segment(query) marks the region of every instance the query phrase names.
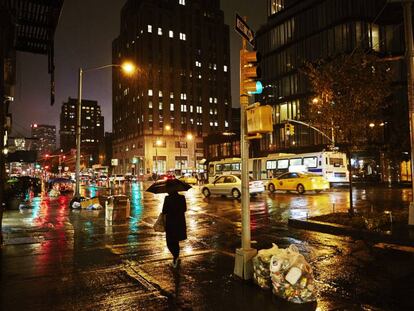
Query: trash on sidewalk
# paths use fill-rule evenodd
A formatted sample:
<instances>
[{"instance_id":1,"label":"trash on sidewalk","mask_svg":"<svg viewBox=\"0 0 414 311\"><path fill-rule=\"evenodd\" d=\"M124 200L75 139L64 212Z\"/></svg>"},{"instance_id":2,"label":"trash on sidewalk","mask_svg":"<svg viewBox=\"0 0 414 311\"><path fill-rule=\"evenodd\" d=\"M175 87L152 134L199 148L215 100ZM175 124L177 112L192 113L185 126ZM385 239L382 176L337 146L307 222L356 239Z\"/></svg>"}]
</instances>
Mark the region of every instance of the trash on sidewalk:
<instances>
[{"instance_id":1,"label":"trash on sidewalk","mask_svg":"<svg viewBox=\"0 0 414 311\"><path fill-rule=\"evenodd\" d=\"M126 219L130 217L130 202L127 196L123 195L116 195L108 198L108 201L106 201L105 208L105 219L110 222L115 221L126 221Z\"/></svg>"},{"instance_id":2,"label":"trash on sidewalk","mask_svg":"<svg viewBox=\"0 0 414 311\"><path fill-rule=\"evenodd\" d=\"M272 284L270 274L270 261L273 255L277 253L278 247L276 244L272 243L272 248L267 249L259 250L257 255L253 259L253 278L255 283L262 288L266 289L270 289Z\"/></svg>"},{"instance_id":3,"label":"trash on sidewalk","mask_svg":"<svg viewBox=\"0 0 414 311\"><path fill-rule=\"evenodd\" d=\"M316 288L314 282L313 272L311 267L304 257L299 252L296 246L291 245L286 249L279 249L274 243L272 248L259 251L257 255L253 258L254 272L254 280L259 286L266 289L272 287L272 292L277 296L290 302L297 303L306 303L316 301ZM270 283L266 274L269 270Z\"/></svg>"},{"instance_id":4,"label":"trash on sidewalk","mask_svg":"<svg viewBox=\"0 0 414 311\"><path fill-rule=\"evenodd\" d=\"M82 210L83 209L91 209L90 207L96 204L99 205L99 199L98 197L94 197L92 198L88 198L80 202Z\"/></svg>"}]
</instances>

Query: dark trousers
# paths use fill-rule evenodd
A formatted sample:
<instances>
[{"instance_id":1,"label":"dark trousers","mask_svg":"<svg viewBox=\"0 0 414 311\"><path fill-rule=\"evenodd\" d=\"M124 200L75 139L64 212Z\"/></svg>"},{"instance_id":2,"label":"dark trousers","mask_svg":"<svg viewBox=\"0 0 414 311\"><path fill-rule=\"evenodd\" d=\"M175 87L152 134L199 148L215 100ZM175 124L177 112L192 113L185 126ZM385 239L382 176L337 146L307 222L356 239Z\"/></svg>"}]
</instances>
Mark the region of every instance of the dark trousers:
<instances>
[{"instance_id":1,"label":"dark trousers","mask_svg":"<svg viewBox=\"0 0 414 311\"><path fill-rule=\"evenodd\" d=\"M174 259L178 258L179 256L180 249L179 242L180 241L176 240L167 239L167 246L172 255L173 255Z\"/></svg>"}]
</instances>

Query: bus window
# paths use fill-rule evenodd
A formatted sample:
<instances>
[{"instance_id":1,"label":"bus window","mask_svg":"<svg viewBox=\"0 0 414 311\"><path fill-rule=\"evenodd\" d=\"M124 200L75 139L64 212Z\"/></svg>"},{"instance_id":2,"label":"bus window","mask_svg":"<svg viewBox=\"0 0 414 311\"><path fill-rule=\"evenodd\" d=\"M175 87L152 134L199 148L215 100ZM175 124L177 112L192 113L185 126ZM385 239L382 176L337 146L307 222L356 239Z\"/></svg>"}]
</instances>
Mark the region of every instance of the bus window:
<instances>
[{"instance_id":1,"label":"bus window","mask_svg":"<svg viewBox=\"0 0 414 311\"><path fill-rule=\"evenodd\" d=\"M306 157L304 158L303 159L303 165L304 165L309 168L316 168L317 166L317 158L315 157Z\"/></svg>"},{"instance_id":2,"label":"bus window","mask_svg":"<svg viewBox=\"0 0 414 311\"><path fill-rule=\"evenodd\" d=\"M240 163L235 163L231 164L231 170L234 171L240 171Z\"/></svg>"},{"instance_id":3,"label":"bus window","mask_svg":"<svg viewBox=\"0 0 414 311\"><path fill-rule=\"evenodd\" d=\"M288 159L284 159L282 160L278 160L278 163L277 168L280 169L287 169L289 165L289 161Z\"/></svg>"},{"instance_id":4,"label":"bus window","mask_svg":"<svg viewBox=\"0 0 414 311\"><path fill-rule=\"evenodd\" d=\"M329 158L329 164L335 166L333 167L338 167L343 166L343 158Z\"/></svg>"},{"instance_id":5,"label":"bus window","mask_svg":"<svg viewBox=\"0 0 414 311\"><path fill-rule=\"evenodd\" d=\"M266 169L269 170L275 169L277 168L276 164L277 164L276 160L271 160L267 161L266 165Z\"/></svg>"},{"instance_id":6,"label":"bus window","mask_svg":"<svg viewBox=\"0 0 414 311\"><path fill-rule=\"evenodd\" d=\"M210 165L209 166L209 175L212 176L214 175L214 164Z\"/></svg>"},{"instance_id":7,"label":"bus window","mask_svg":"<svg viewBox=\"0 0 414 311\"><path fill-rule=\"evenodd\" d=\"M223 165L223 171L231 171L232 167L232 165L228 163L227 163Z\"/></svg>"},{"instance_id":8,"label":"bus window","mask_svg":"<svg viewBox=\"0 0 414 311\"><path fill-rule=\"evenodd\" d=\"M223 165L221 164L217 164L215 168L216 170L216 174L220 174L221 173L223 169Z\"/></svg>"},{"instance_id":9,"label":"bus window","mask_svg":"<svg viewBox=\"0 0 414 311\"><path fill-rule=\"evenodd\" d=\"M302 159L300 158L292 158L294 159L290 159L289 164L291 166L295 166L302 165Z\"/></svg>"}]
</instances>

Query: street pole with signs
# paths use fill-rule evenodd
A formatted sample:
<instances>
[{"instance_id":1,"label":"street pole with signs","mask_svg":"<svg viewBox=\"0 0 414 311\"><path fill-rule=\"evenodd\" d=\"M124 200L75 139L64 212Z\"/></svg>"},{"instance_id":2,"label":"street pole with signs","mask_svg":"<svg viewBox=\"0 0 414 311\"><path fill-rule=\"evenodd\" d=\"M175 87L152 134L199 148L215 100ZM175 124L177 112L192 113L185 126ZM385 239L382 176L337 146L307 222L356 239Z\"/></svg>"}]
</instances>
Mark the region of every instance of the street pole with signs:
<instances>
[{"instance_id":1,"label":"street pole with signs","mask_svg":"<svg viewBox=\"0 0 414 311\"><path fill-rule=\"evenodd\" d=\"M236 30L243 36L243 45L240 54L240 96L241 118L241 172L242 176L241 181L241 187L242 229L241 248L236 249L234 274L242 279L247 280L252 277L252 259L257 253L256 249L251 248L250 213L250 204L249 181L248 167L249 147L249 141L247 138L247 127L246 110L249 104L248 91L248 87L250 80L249 74L255 76L256 67L247 67L248 55L253 56L254 52L247 51L247 42L252 43L254 39L253 31L249 28L244 19L236 14Z\"/></svg>"}]
</instances>

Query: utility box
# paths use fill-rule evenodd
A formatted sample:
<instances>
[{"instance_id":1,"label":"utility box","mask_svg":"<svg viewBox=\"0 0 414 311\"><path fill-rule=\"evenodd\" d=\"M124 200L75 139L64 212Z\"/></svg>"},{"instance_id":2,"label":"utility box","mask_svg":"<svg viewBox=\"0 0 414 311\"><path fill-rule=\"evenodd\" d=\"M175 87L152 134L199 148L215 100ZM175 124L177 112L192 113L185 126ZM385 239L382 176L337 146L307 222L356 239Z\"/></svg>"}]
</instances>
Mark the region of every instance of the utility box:
<instances>
[{"instance_id":1,"label":"utility box","mask_svg":"<svg viewBox=\"0 0 414 311\"><path fill-rule=\"evenodd\" d=\"M112 196L107 199L105 206L105 219L110 222L115 221L113 222L120 221L126 221L126 219L130 217L130 202L127 196L123 195L115 195L117 196Z\"/></svg>"},{"instance_id":2,"label":"utility box","mask_svg":"<svg viewBox=\"0 0 414 311\"><path fill-rule=\"evenodd\" d=\"M267 133L273 132L272 110L272 106L266 105L262 106L255 107L251 109L246 110L247 118L247 126L248 134Z\"/></svg>"}]
</instances>

